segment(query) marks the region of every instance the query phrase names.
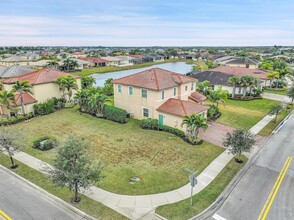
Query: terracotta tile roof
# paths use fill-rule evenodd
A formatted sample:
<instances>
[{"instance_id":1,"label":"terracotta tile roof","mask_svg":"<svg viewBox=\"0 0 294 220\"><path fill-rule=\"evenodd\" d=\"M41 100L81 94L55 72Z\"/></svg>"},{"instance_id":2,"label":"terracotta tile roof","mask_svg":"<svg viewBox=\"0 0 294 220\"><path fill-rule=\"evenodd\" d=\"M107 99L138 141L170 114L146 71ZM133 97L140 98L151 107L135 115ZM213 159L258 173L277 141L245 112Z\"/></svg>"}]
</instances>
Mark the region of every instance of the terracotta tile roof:
<instances>
[{"instance_id":1,"label":"terracotta tile roof","mask_svg":"<svg viewBox=\"0 0 294 220\"><path fill-rule=\"evenodd\" d=\"M155 90L162 90L168 88L174 87L179 85L179 84L191 82L197 82L198 80L194 78L166 70L159 68L153 68L148 70L147 70L131 75L114 80L113 83L133 86L143 88Z\"/></svg>"},{"instance_id":2,"label":"terracotta tile roof","mask_svg":"<svg viewBox=\"0 0 294 220\"><path fill-rule=\"evenodd\" d=\"M199 102L203 102L203 101L207 100L207 97L202 94L198 92L194 92L188 97L195 101L199 103Z\"/></svg>"},{"instance_id":3,"label":"terracotta tile roof","mask_svg":"<svg viewBox=\"0 0 294 220\"><path fill-rule=\"evenodd\" d=\"M13 84L17 81L23 81L27 80L31 85L43 84L53 82L60 76L64 76L68 75L68 73L57 70L46 68L44 69L28 73L15 77L9 78L3 81L4 84ZM80 76L72 75L72 76L76 78L80 78Z\"/></svg>"},{"instance_id":4,"label":"terracotta tile roof","mask_svg":"<svg viewBox=\"0 0 294 220\"><path fill-rule=\"evenodd\" d=\"M195 102L187 101L172 98L170 99L169 99L158 108L157 107L157 111L164 112L175 115L184 117L184 116L193 114L197 114L205 111L210 108L207 106L201 105Z\"/></svg>"},{"instance_id":5,"label":"terracotta tile roof","mask_svg":"<svg viewBox=\"0 0 294 220\"><path fill-rule=\"evenodd\" d=\"M23 93L23 100L25 105L36 103L37 101L31 94L27 93ZM21 106L21 100L20 93L14 95L16 101L16 105L12 103L13 106Z\"/></svg>"},{"instance_id":6,"label":"terracotta tile roof","mask_svg":"<svg viewBox=\"0 0 294 220\"><path fill-rule=\"evenodd\" d=\"M85 58L81 57L79 59L87 61L94 63L105 63L110 62L101 58L95 57L89 57Z\"/></svg>"},{"instance_id":7,"label":"terracotta tile roof","mask_svg":"<svg viewBox=\"0 0 294 220\"><path fill-rule=\"evenodd\" d=\"M225 66L221 66L213 69L208 70L211 72L220 72L232 75L239 76L244 76L248 75L250 76L254 76L261 79L266 79L266 76L267 72L263 70L257 69L253 69L242 67L235 67Z\"/></svg>"}]
</instances>

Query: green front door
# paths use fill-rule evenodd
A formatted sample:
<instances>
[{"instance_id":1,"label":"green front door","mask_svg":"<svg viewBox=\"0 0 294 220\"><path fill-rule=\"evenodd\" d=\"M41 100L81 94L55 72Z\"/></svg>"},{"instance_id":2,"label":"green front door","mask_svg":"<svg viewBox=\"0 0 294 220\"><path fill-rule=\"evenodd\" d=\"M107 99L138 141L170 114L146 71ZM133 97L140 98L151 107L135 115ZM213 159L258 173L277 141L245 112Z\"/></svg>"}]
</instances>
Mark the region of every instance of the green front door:
<instances>
[{"instance_id":1,"label":"green front door","mask_svg":"<svg viewBox=\"0 0 294 220\"><path fill-rule=\"evenodd\" d=\"M159 125L163 125L163 115L159 115Z\"/></svg>"}]
</instances>

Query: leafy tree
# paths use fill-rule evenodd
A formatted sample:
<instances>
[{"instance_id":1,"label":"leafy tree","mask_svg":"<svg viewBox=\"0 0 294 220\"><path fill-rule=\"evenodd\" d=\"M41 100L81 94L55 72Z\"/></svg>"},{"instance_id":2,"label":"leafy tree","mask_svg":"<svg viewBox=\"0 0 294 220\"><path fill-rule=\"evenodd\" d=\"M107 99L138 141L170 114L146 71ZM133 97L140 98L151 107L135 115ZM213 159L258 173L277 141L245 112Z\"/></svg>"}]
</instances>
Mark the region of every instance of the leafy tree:
<instances>
[{"instance_id":1,"label":"leafy tree","mask_svg":"<svg viewBox=\"0 0 294 220\"><path fill-rule=\"evenodd\" d=\"M290 73L291 73L291 71L286 62L282 60L275 60L273 63L273 70L279 73L279 77L282 77Z\"/></svg>"},{"instance_id":2,"label":"leafy tree","mask_svg":"<svg viewBox=\"0 0 294 220\"><path fill-rule=\"evenodd\" d=\"M47 62L47 67L51 68L56 69L58 68L59 64L56 60L51 60Z\"/></svg>"},{"instance_id":3,"label":"leafy tree","mask_svg":"<svg viewBox=\"0 0 294 220\"><path fill-rule=\"evenodd\" d=\"M287 92L287 96L291 99L292 104L293 104L294 98L294 86L293 86L289 88Z\"/></svg>"},{"instance_id":4,"label":"leafy tree","mask_svg":"<svg viewBox=\"0 0 294 220\"><path fill-rule=\"evenodd\" d=\"M209 90L210 83L211 82L206 80L202 82L197 82L196 84L197 88L197 92L198 91L204 94L205 95L207 95Z\"/></svg>"},{"instance_id":5,"label":"leafy tree","mask_svg":"<svg viewBox=\"0 0 294 220\"><path fill-rule=\"evenodd\" d=\"M73 60L69 58L68 58L64 60L63 63L66 70L69 71L74 70L77 66L78 68L78 64L77 61Z\"/></svg>"},{"instance_id":6,"label":"leafy tree","mask_svg":"<svg viewBox=\"0 0 294 220\"><path fill-rule=\"evenodd\" d=\"M0 103L5 106L6 106L8 114L8 117L11 118L11 104L16 104L15 97L13 93L14 92L9 92L5 90L4 90L0 92Z\"/></svg>"},{"instance_id":7,"label":"leafy tree","mask_svg":"<svg viewBox=\"0 0 294 220\"><path fill-rule=\"evenodd\" d=\"M14 169L18 167L19 166L15 164L13 159L14 153L18 151L18 150L21 146L21 142L20 133L17 131L12 131L7 127L3 127L0 127L0 151L6 152L9 156L11 161L11 168Z\"/></svg>"},{"instance_id":8,"label":"leafy tree","mask_svg":"<svg viewBox=\"0 0 294 220\"><path fill-rule=\"evenodd\" d=\"M229 78L227 83L229 86L233 86L232 97L233 98L235 97L236 89L237 86L240 85L241 79L240 81L240 77L234 76Z\"/></svg>"},{"instance_id":9,"label":"leafy tree","mask_svg":"<svg viewBox=\"0 0 294 220\"><path fill-rule=\"evenodd\" d=\"M114 92L113 84L113 80L114 79L110 78L105 81L103 90L106 95L108 96L112 96Z\"/></svg>"},{"instance_id":10,"label":"leafy tree","mask_svg":"<svg viewBox=\"0 0 294 220\"><path fill-rule=\"evenodd\" d=\"M24 81L16 81L16 82L13 86L13 90L11 91L16 92L20 94L20 99L22 108L22 112L24 116L26 114L25 111L24 105L23 94L27 92L27 93L31 93L31 91L32 85L26 80Z\"/></svg>"},{"instance_id":11,"label":"leafy tree","mask_svg":"<svg viewBox=\"0 0 294 220\"><path fill-rule=\"evenodd\" d=\"M81 80L82 88L83 89L85 89L89 87L93 87L93 86L96 82L95 78L91 76L82 76Z\"/></svg>"},{"instance_id":12,"label":"leafy tree","mask_svg":"<svg viewBox=\"0 0 294 220\"><path fill-rule=\"evenodd\" d=\"M74 192L74 197L71 201L76 203L82 200L78 197L78 193L83 189L87 189L93 184L100 181L103 178L101 174L102 168L101 161L97 164L93 164L93 160L88 156L89 144L83 139L78 138L73 135L70 135L65 142L63 147L59 148L55 159L53 164L56 169L49 169L49 173L54 183L62 187L67 187L69 190Z\"/></svg>"},{"instance_id":13,"label":"leafy tree","mask_svg":"<svg viewBox=\"0 0 294 220\"><path fill-rule=\"evenodd\" d=\"M216 104L218 108L218 103L222 103L225 104L228 98L229 93L228 92L227 90L222 90L220 85L217 90L210 90L209 92L208 99L214 103L216 103Z\"/></svg>"},{"instance_id":14,"label":"leafy tree","mask_svg":"<svg viewBox=\"0 0 294 220\"><path fill-rule=\"evenodd\" d=\"M197 114L193 114L189 116L185 116L183 120L182 125L186 125L187 128L186 135L188 139L191 143L197 143L197 140L200 128L201 129L205 130L209 127L208 126L206 122L206 119L201 116L202 115Z\"/></svg>"},{"instance_id":15,"label":"leafy tree","mask_svg":"<svg viewBox=\"0 0 294 220\"><path fill-rule=\"evenodd\" d=\"M241 158L241 154L244 152L248 152L249 153L254 146L255 142L256 144L255 137L251 132L238 129L236 130L235 130L231 133L229 132L227 133L223 143L224 146L229 149L229 150L233 155L237 155L238 157L239 158L235 160L238 162L242 162Z\"/></svg>"},{"instance_id":16,"label":"leafy tree","mask_svg":"<svg viewBox=\"0 0 294 220\"><path fill-rule=\"evenodd\" d=\"M278 122L277 121L277 117L281 112L283 109L284 108L282 104L275 104L270 106L270 110L269 115L275 115L275 118L274 123Z\"/></svg>"}]
</instances>

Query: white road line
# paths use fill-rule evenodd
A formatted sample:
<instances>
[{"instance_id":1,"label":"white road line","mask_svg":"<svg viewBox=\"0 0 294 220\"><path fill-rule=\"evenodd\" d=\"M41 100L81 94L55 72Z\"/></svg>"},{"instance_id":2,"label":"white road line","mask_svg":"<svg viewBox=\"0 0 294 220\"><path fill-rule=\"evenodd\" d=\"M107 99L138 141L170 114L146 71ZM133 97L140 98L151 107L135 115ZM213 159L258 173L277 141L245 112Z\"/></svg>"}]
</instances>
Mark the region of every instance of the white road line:
<instances>
[{"instance_id":1,"label":"white road line","mask_svg":"<svg viewBox=\"0 0 294 220\"><path fill-rule=\"evenodd\" d=\"M226 219L217 214L214 214L212 217L217 220L226 220Z\"/></svg>"}]
</instances>

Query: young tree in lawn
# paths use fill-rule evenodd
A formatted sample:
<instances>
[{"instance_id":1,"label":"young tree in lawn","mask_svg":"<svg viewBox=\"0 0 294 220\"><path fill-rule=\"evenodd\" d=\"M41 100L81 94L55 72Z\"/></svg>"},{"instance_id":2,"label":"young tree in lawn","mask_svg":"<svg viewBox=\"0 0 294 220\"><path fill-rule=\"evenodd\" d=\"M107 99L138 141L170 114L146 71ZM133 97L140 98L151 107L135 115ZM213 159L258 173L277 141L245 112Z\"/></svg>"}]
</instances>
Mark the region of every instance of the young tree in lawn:
<instances>
[{"instance_id":1,"label":"young tree in lawn","mask_svg":"<svg viewBox=\"0 0 294 220\"><path fill-rule=\"evenodd\" d=\"M102 168L101 162L97 163L93 163L93 159L89 158L89 144L83 139L78 138L73 135L70 135L65 142L63 147L59 148L55 159L53 164L56 169L49 169L48 171L54 183L62 187L67 187L69 190L74 192L74 196L72 202L76 203L80 201L78 194L82 189L87 189L93 184L99 182L103 178L101 174Z\"/></svg>"},{"instance_id":2,"label":"young tree in lawn","mask_svg":"<svg viewBox=\"0 0 294 220\"><path fill-rule=\"evenodd\" d=\"M235 160L238 162L242 162L241 158L241 154L244 152L248 152L249 153L254 146L255 142L256 144L255 137L251 132L238 129L230 133L230 132L227 133L223 143L224 146L229 149L229 150L233 155L237 155L239 157Z\"/></svg>"},{"instance_id":3,"label":"young tree in lawn","mask_svg":"<svg viewBox=\"0 0 294 220\"><path fill-rule=\"evenodd\" d=\"M227 83L229 86L233 86L232 97L233 98L234 98L236 91L236 86L240 85L240 77L236 76L231 77L229 78Z\"/></svg>"},{"instance_id":4,"label":"young tree in lawn","mask_svg":"<svg viewBox=\"0 0 294 220\"><path fill-rule=\"evenodd\" d=\"M9 92L6 90L4 90L0 92L0 104L4 105L5 107L6 105L8 116L8 118L11 118L11 104L16 104L15 97L14 98L14 94L13 92Z\"/></svg>"},{"instance_id":5,"label":"young tree in lawn","mask_svg":"<svg viewBox=\"0 0 294 220\"><path fill-rule=\"evenodd\" d=\"M277 116L280 114L284 107L283 106L280 102L279 104L275 104L270 106L270 110L269 115L274 115L275 117L274 123L278 122L277 121Z\"/></svg>"},{"instance_id":6,"label":"young tree in lawn","mask_svg":"<svg viewBox=\"0 0 294 220\"><path fill-rule=\"evenodd\" d=\"M20 134L18 131L14 130L13 131L8 128L10 127L6 127L2 126L1 128L0 126L0 151L6 152L10 158L12 167L10 168L14 169L18 167L19 166L15 164L14 161L13 157L15 152L17 152L20 147L22 142L21 141Z\"/></svg>"},{"instance_id":7,"label":"young tree in lawn","mask_svg":"<svg viewBox=\"0 0 294 220\"><path fill-rule=\"evenodd\" d=\"M287 96L291 99L292 104L293 104L294 98L294 86L293 86L289 88L287 92Z\"/></svg>"},{"instance_id":8,"label":"young tree in lawn","mask_svg":"<svg viewBox=\"0 0 294 220\"><path fill-rule=\"evenodd\" d=\"M189 116L185 116L183 120L182 125L186 125L187 129L187 136L188 140L192 143L196 143L197 141L198 136L200 128L201 129L205 130L209 127L208 126L206 122L206 119L201 116L202 115L197 114L193 114Z\"/></svg>"},{"instance_id":9,"label":"young tree in lawn","mask_svg":"<svg viewBox=\"0 0 294 220\"><path fill-rule=\"evenodd\" d=\"M27 114L25 112L23 96L23 94L27 92L27 93L31 93L31 91L32 85L26 80L24 81L16 81L16 82L13 86L13 87L12 91L15 92L19 93L20 95L21 104L22 108L23 115Z\"/></svg>"}]
</instances>

